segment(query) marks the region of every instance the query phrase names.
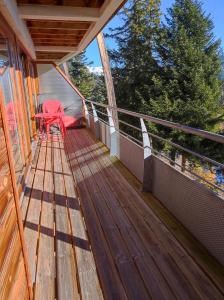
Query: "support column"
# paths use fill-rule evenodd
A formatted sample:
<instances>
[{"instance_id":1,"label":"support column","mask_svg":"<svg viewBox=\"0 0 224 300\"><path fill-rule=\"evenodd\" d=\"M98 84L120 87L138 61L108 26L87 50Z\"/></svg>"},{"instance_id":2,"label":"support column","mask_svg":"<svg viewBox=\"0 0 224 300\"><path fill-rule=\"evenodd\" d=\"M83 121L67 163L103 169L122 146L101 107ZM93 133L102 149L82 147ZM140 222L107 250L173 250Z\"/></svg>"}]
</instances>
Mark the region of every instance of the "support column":
<instances>
[{"instance_id":1,"label":"support column","mask_svg":"<svg viewBox=\"0 0 224 300\"><path fill-rule=\"evenodd\" d=\"M153 164L152 147L150 139L143 119L141 118L140 118L142 134L143 141L144 157L144 165L143 184L143 191L146 192L152 192L153 182Z\"/></svg>"},{"instance_id":2,"label":"support column","mask_svg":"<svg viewBox=\"0 0 224 300\"><path fill-rule=\"evenodd\" d=\"M117 107L116 102L116 100L114 88L112 76L110 66L109 59L103 35L103 32L100 32L97 36L97 40L101 58L102 63L104 72L105 81L107 93L108 103L111 106L116 108ZM114 110L110 113L112 113L112 116L114 124L116 129L119 127L118 116L117 111Z\"/></svg>"}]
</instances>

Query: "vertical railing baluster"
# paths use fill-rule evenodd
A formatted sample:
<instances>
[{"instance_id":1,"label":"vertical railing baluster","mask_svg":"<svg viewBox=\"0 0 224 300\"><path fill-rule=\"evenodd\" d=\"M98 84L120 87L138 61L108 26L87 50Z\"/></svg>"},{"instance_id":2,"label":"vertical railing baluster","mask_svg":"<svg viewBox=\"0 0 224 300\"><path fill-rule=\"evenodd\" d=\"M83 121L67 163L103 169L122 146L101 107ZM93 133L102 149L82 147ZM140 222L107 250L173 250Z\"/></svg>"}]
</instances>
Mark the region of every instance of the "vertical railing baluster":
<instances>
[{"instance_id":1,"label":"vertical railing baluster","mask_svg":"<svg viewBox=\"0 0 224 300\"><path fill-rule=\"evenodd\" d=\"M89 127L90 127L89 113L88 108L86 104L85 99L83 99L83 102L84 114L86 122L86 126Z\"/></svg>"},{"instance_id":2,"label":"vertical railing baluster","mask_svg":"<svg viewBox=\"0 0 224 300\"><path fill-rule=\"evenodd\" d=\"M144 158L144 165L143 184L143 191L151 192L152 191L153 171L153 161L152 150L152 146L143 118L140 118L141 127L142 133L143 144Z\"/></svg>"},{"instance_id":3,"label":"vertical railing baluster","mask_svg":"<svg viewBox=\"0 0 224 300\"><path fill-rule=\"evenodd\" d=\"M111 110L107 107L107 111L109 124L110 130L110 155L115 156L119 155L118 154L118 133L117 133L113 119Z\"/></svg>"},{"instance_id":4,"label":"vertical railing baluster","mask_svg":"<svg viewBox=\"0 0 224 300\"><path fill-rule=\"evenodd\" d=\"M95 105L91 102L92 111L93 113L94 125L94 129L95 137L98 139L100 139L100 127L99 120L96 109L95 110Z\"/></svg>"}]
</instances>

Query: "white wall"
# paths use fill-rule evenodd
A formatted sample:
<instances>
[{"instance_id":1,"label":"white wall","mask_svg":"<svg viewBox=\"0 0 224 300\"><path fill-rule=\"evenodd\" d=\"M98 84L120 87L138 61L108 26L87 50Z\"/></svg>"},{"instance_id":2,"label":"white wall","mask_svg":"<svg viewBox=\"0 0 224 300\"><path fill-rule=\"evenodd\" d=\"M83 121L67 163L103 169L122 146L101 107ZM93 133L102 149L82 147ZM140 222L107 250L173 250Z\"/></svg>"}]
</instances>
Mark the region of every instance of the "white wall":
<instances>
[{"instance_id":1,"label":"white wall","mask_svg":"<svg viewBox=\"0 0 224 300\"><path fill-rule=\"evenodd\" d=\"M78 119L82 117L82 101L80 97L69 84L55 68L50 64L38 64L37 67L39 79L40 92L39 99L40 105L44 100L51 99L55 99L59 100L63 103L66 115L77 118Z\"/></svg>"}]
</instances>

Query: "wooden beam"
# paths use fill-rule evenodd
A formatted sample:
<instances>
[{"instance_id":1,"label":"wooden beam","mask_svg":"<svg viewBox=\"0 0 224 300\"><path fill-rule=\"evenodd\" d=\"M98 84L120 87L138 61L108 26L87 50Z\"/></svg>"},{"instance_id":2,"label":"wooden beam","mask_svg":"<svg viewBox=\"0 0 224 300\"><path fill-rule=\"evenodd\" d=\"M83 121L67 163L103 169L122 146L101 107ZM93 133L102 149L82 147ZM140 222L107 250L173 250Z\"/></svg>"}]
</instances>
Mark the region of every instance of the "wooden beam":
<instances>
[{"instance_id":1,"label":"wooden beam","mask_svg":"<svg viewBox=\"0 0 224 300\"><path fill-rule=\"evenodd\" d=\"M38 21L32 20L33 21L29 20L27 22L27 27L30 29L31 33L33 29L39 29L36 31L40 32L43 30L51 29L56 30L68 30L72 33L73 30L77 31L84 30L88 30L91 23L89 22L64 22L56 21L36 20Z\"/></svg>"},{"instance_id":2,"label":"wooden beam","mask_svg":"<svg viewBox=\"0 0 224 300\"><path fill-rule=\"evenodd\" d=\"M82 38L83 34L46 34L41 33L37 34L33 34L30 36L34 39L43 38L47 39L45 38L54 39L52 38L60 40L61 39L78 39Z\"/></svg>"},{"instance_id":3,"label":"wooden beam","mask_svg":"<svg viewBox=\"0 0 224 300\"><path fill-rule=\"evenodd\" d=\"M79 45L76 43L64 43L66 42L59 43L59 41L56 45L56 43L43 42L39 42L34 45L36 46L47 46L51 47L51 46L55 47L53 46L68 47L76 47Z\"/></svg>"},{"instance_id":4,"label":"wooden beam","mask_svg":"<svg viewBox=\"0 0 224 300\"><path fill-rule=\"evenodd\" d=\"M105 0L17 0L17 3L22 5L25 4L29 4L36 3L44 5L51 5L53 4L77 7L101 7L103 1Z\"/></svg>"},{"instance_id":5,"label":"wooden beam","mask_svg":"<svg viewBox=\"0 0 224 300\"><path fill-rule=\"evenodd\" d=\"M35 88L36 97L37 101L37 105L39 105L39 101L38 96L40 91L39 80L38 76L37 67L36 63L33 63L33 71L34 71L33 73L33 77Z\"/></svg>"},{"instance_id":6,"label":"wooden beam","mask_svg":"<svg viewBox=\"0 0 224 300\"><path fill-rule=\"evenodd\" d=\"M58 39L55 37L51 38L33 38L34 45L35 44L40 42L41 44L42 42L45 43L45 42L48 43L54 43L56 46L58 43L62 43L62 42L70 44L74 44L74 43L78 44L80 41L80 37L79 39L77 38L70 38Z\"/></svg>"},{"instance_id":7,"label":"wooden beam","mask_svg":"<svg viewBox=\"0 0 224 300\"><path fill-rule=\"evenodd\" d=\"M41 54L37 54L37 60L49 60L47 61L60 60L63 56L65 54L50 54L48 55L47 53L43 53Z\"/></svg>"},{"instance_id":8,"label":"wooden beam","mask_svg":"<svg viewBox=\"0 0 224 300\"><path fill-rule=\"evenodd\" d=\"M7 51L7 47L6 44L0 44L0 51ZM1 52L1 54L2 54L2 53Z\"/></svg>"},{"instance_id":9,"label":"wooden beam","mask_svg":"<svg viewBox=\"0 0 224 300\"><path fill-rule=\"evenodd\" d=\"M42 64L54 64L55 63L55 59L54 61L51 59L52 60L48 59L37 59L35 63L37 64L35 65Z\"/></svg>"},{"instance_id":10,"label":"wooden beam","mask_svg":"<svg viewBox=\"0 0 224 300\"><path fill-rule=\"evenodd\" d=\"M77 50L77 47L69 46L36 46L35 49L36 51L45 52L51 52L49 53L56 52L62 52L66 53L73 52Z\"/></svg>"},{"instance_id":11,"label":"wooden beam","mask_svg":"<svg viewBox=\"0 0 224 300\"><path fill-rule=\"evenodd\" d=\"M33 42L27 27L26 26L24 22L20 17L18 11L16 3L16 1L12 0L0 0L0 9L1 13L8 23L16 35L18 39L22 44L25 49L32 59L36 59L35 52Z\"/></svg>"},{"instance_id":12,"label":"wooden beam","mask_svg":"<svg viewBox=\"0 0 224 300\"><path fill-rule=\"evenodd\" d=\"M72 30L72 31L65 29L46 29L48 30L42 29L30 29L31 37L33 36L31 35L37 35L35 34L42 35L52 35L50 36L64 35L65 37L69 36L80 35L82 38L86 32L86 30L83 30L82 34L81 32L80 34L80 30Z\"/></svg>"},{"instance_id":13,"label":"wooden beam","mask_svg":"<svg viewBox=\"0 0 224 300\"><path fill-rule=\"evenodd\" d=\"M37 135L36 121L34 117L35 115L35 107L33 99L32 83L30 71L29 62L26 58L25 62L25 66L26 78L28 90L29 99L30 107L31 118L32 130L33 137L36 139Z\"/></svg>"},{"instance_id":14,"label":"wooden beam","mask_svg":"<svg viewBox=\"0 0 224 300\"><path fill-rule=\"evenodd\" d=\"M97 36L97 40L99 48L100 54L104 72L105 81L107 93L108 103L111 106L116 108L117 107L116 103L116 99L115 94L113 82L110 65L108 54L105 44L104 38L103 36L103 32L101 31ZM112 110L111 115L112 113L112 118L116 129L117 128L118 128L119 123L118 122L118 116L116 111L114 110Z\"/></svg>"},{"instance_id":15,"label":"wooden beam","mask_svg":"<svg viewBox=\"0 0 224 300\"><path fill-rule=\"evenodd\" d=\"M19 5L18 8L20 16L23 19L41 20L68 21L85 21L96 22L99 18L100 8L84 7L63 6L51 5L41 5L27 4L25 5Z\"/></svg>"}]
</instances>

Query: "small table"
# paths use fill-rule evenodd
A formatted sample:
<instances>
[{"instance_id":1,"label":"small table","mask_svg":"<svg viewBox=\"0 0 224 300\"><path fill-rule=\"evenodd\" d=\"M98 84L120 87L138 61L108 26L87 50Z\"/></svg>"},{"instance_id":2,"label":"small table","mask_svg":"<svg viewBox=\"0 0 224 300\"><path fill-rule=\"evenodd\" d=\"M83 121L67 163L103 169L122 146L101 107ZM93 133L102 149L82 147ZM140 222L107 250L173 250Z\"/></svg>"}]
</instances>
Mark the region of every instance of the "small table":
<instances>
[{"instance_id":1,"label":"small table","mask_svg":"<svg viewBox=\"0 0 224 300\"><path fill-rule=\"evenodd\" d=\"M38 113L34 115L35 119L40 119L38 120L42 121L42 124L40 124L40 130L42 133L42 129L43 123L45 123L51 121L52 125L54 120L59 119L61 120L61 124L63 127L62 129L63 133L62 131L63 135L65 132L65 128L63 120L64 112L58 112L56 113Z\"/></svg>"},{"instance_id":2,"label":"small table","mask_svg":"<svg viewBox=\"0 0 224 300\"><path fill-rule=\"evenodd\" d=\"M35 114L35 115L34 117L38 119L45 119L63 117L64 115L64 113L63 112L59 112L57 113L39 113Z\"/></svg>"}]
</instances>

